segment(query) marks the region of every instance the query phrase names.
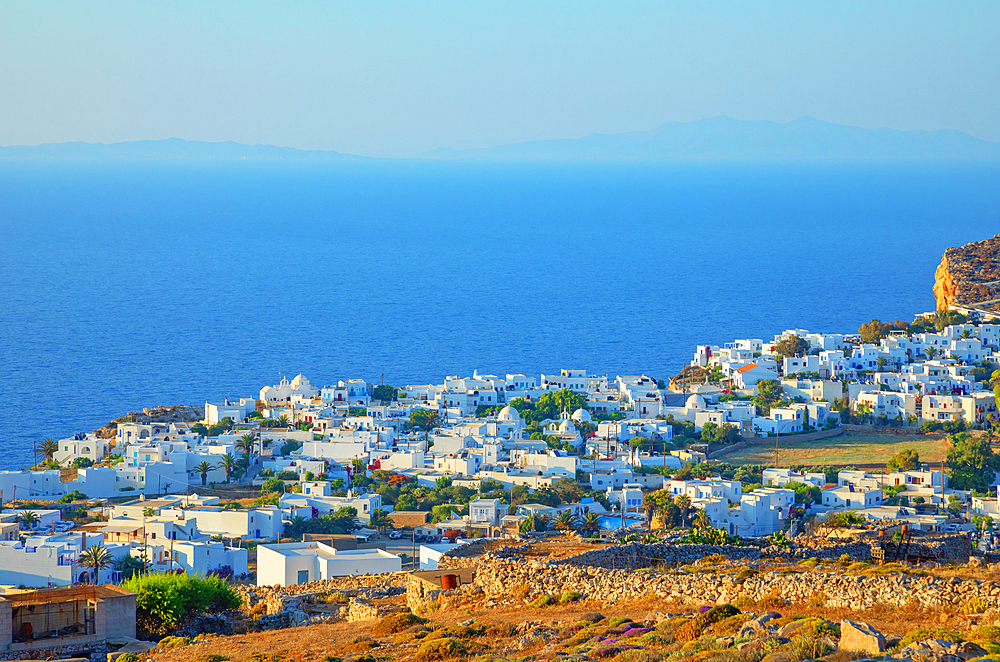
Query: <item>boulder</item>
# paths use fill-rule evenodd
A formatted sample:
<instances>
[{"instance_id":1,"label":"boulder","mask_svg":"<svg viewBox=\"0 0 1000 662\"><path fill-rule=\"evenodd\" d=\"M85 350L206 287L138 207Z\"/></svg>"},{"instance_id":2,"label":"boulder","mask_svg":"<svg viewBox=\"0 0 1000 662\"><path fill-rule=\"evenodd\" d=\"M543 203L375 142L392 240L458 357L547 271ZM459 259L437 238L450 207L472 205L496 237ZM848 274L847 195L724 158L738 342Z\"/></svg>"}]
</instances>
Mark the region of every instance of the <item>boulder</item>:
<instances>
[{"instance_id":1,"label":"boulder","mask_svg":"<svg viewBox=\"0 0 1000 662\"><path fill-rule=\"evenodd\" d=\"M875 654L886 652L886 644L884 635L867 623L858 623L845 619L841 621L841 633L838 647L842 650Z\"/></svg>"}]
</instances>

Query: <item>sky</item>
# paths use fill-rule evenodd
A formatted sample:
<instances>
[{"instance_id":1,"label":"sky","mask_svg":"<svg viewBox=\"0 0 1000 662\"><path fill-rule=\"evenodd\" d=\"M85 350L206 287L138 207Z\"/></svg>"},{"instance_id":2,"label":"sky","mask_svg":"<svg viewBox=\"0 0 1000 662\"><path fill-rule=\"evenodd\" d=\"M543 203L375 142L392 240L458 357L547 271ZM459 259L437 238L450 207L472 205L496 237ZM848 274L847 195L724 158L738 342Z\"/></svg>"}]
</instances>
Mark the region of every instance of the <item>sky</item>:
<instances>
[{"instance_id":1,"label":"sky","mask_svg":"<svg viewBox=\"0 0 1000 662\"><path fill-rule=\"evenodd\" d=\"M70 141L107 142L169 138L266 144L376 156L413 156L438 147L475 148L521 141L646 130L668 121L691 121L717 116L785 122L804 116L855 126L903 129L956 129L1000 143L1000 2L752 2L554 2L249 2L102 2L5 0L0 6L0 146Z\"/></svg>"}]
</instances>

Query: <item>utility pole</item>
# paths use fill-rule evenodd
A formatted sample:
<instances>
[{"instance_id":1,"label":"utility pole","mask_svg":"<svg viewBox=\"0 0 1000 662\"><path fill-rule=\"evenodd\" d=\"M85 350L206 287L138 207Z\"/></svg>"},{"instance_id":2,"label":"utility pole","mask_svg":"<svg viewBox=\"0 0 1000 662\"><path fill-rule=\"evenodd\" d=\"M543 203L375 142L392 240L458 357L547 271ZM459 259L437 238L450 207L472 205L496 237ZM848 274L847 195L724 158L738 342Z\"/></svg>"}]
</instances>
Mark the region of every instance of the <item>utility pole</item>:
<instances>
[{"instance_id":1,"label":"utility pole","mask_svg":"<svg viewBox=\"0 0 1000 662\"><path fill-rule=\"evenodd\" d=\"M416 570L417 566L416 548L415 539L415 527L411 527L412 543L412 557L411 561L413 568L411 569Z\"/></svg>"}]
</instances>

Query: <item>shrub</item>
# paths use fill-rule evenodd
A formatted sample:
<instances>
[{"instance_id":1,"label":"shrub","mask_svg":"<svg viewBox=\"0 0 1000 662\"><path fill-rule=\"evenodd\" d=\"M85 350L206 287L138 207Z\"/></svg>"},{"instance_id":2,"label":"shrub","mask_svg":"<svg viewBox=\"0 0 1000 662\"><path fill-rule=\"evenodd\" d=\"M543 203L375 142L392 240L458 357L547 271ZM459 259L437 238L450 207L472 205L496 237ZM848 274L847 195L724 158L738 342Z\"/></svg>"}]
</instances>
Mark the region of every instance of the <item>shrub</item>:
<instances>
[{"instance_id":1,"label":"shrub","mask_svg":"<svg viewBox=\"0 0 1000 662\"><path fill-rule=\"evenodd\" d=\"M517 627L515 624L507 622L499 622L501 623L492 624L487 627L486 632L487 635L493 638L507 638L515 635L517 631Z\"/></svg>"},{"instance_id":2,"label":"shrub","mask_svg":"<svg viewBox=\"0 0 1000 662\"><path fill-rule=\"evenodd\" d=\"M254 652L243 662L285 662L286 658L283 656L273 653L268 653Z\"/></svg>"},{"instance_id":3,"label":"shrub","mask_svg":"<svg viewBox=\"0 0 1000 662\"><path fill-rule=\"evenodd\" d=\"M123 662L137 662L137 658L135 654L130 653L126 653L117 657L116 660Z\"/></svg>"},{"instance_id":4,"label":"shrub","mask_svg":"<svg viewBox=\"0 0 1000 662\"><path fill-rule=\"evenodd\" d=\"M986 611L991 606L988 602L979 596L975 596L966 603L963 608L964 613L969 615L980 614Z\"/></svg>"},{"instance_id":5,"label":"shrub","mask_svg":"<svg viewBox=\"0 0 1000 662\"><path fill-rule=\"evenodd\" d=\"M616 627L626 623L632 622L632 619L627 617L614 617L606 619L604 625L611 627Z\"/></svg>"},{"instance_id":6,"label":"shrub","mask_svg":"<svg viewBox=\"0 0 1000 662\"><path fill-rule=\"evenodd\" d=\"M920 627L909 632L903 637L899 643L899 647L901 648L915 642L933 638L955 643L959 643L963 641L961 634L957 631L940 628L932 628Z\"/></svg>"},{"instance_id":7,"label":"shrub","mask_svg":"<svg viewBox=\"0 0 1000 662\"><path fill-rule=\"evenodd\" d=\"M800 561L798 565L810 567L815 567L819 565L819 560L815 557L811 557Z\"/></svg>"},{"instance_id":8,"label":"shrub","mask_svg":"<svg viewBox=\"0 0 1000 662\"><path fill-rule=\"evenodd\" d=\"M1000 626L992 625L985 625L976 628L971 631L970 636L970 640L979 640L996 641L1000 642Z\"/></svg>"},{"instance_id":9,"label":"shrub","mask_svg":"<svg viewBox=\"0 0 1000 662\"><path fill-rule=\"evenodd\" d=\"M525 600L527 597L529 589L526 584L520 584L511 588L510 592L511 596L519 600Z\"/></svg>"},{"instance_id":10,"label":"shrub","mask_svg":"<svg viewBox=\"0 0 1000 662\"><path fill-rule=\"evenodd\" d=\"M394 634L401 632L415 625L420 625L427 622L427 619L422 618L411 613L401 613L391 614L385 617L371 628L371 634L378 636Z\"/></svg>"},{"instance_id":11,"label":"shrub","mask_svg":"<svg viewBox=\"0 0 1000 662\"><path fill-rule=\"evenodd\" d=\"M443 638L427 641L421 644L417 652L417 658L422 660L433 661L463 656L467 653L467 649L464 643L460 640L449 638Z\"/></svg>"},{"instance_id":12,"label":"shrub","mask_svg":"<svg viewBox=\"0 0 1000 662\"><path fill-rule=\"evenodd\" d=\"M686 623L676 632L676 641L691 641L698 638L709 625L716 623L737 615L741 612L732 604L726 604L713 607L696 618Z\"/></svg>"},{"instance_id":13,"label":"shrub","mask_svg":"<svg viewBox=\"0 0 1000 662\"><path fill-rule=\"evenodd\" d=\"M596 612L586 612L578 617L580 622L595 623L603 621L605 617L601 614Z\"/></svg>"},{"instance_id":14,"label":"shrub","mask_svg":"<svg viewBox=\"0 0 1000 662\"><path fill-rule=\"evenodd\" d=\"M825 605L829 598L825 592L821 591L818 591L813 593L808 600L808 604L813 607L821 607Z\"/></svg>"},{"instance_id":15,"label":"shrub","mask_svg":"<svg viewBox=\"0 0 1000 662\"><path fill-rule=\"evenodd\" d=\"M342 591L335 591L321 597L321 601L330 604L346 604L349 600L348 596Z\"/></svg>"},{"instance_id":16,"label":"shrub","mask_svg":"<svg viewBox=\"0 0 1000 662\"><path fill-rule=\"evenodd\" d=\"M191 641L188 637L176 636L167 636L160 640L158 644L160 648L165 650L168 649L177 648L189 645Z\"/></svg>"},{"instance_id":17,"label":"shrub","mask_svg":"<svg viewBox=\"0 0 1000 662\"><path fill-rule=\"evenodd\" d=\"M740 609L753 609L757 607L757 602L751 597L747 595L740 595L733 603L734 606Z\"/></svg>"},{"instance_id":18,"label":"shrub","mask_svg":"<svg viewBox=\"0 0 1000 662\"><path fill-rule=\"evenodd\" d=\"M856 572L864 570L869 567L869 564L865 562L854 562L849 565L847 569L852 572Z\"/></svg>"},{"instance_id":19,"label":"shrub","mask_svg":"<svg viewBox=\"0 0 1000 662\"><path fill-rule=\"evenodd\" d=\"M574 590L566 590L562 595L559 600L560 604L567 604L572 603L577 601L581 598L581 594Z\"/></svg>"},{"instance_id":20,"label":"shrub","mask_svg":"<svg viewBox=\"0 0 1000 662\"><path fill-rule=\"evenodd\" d=\"M240 599L223 578L215 577L193 577L186 574L155 573L146 575L137 575L121 583L122 588L136 593L137 615L147 619L156 627L174 627L185 614L215 610L231 609L240 605Z\"/></svg>"},{"instance_id":21,"label":"shrub","mask_svg":"<svg viewBox=\"0 0 1000 662\"><path fill-rule=\"evenodd\" d=\"M786 650L791 655L791 659L798 660L814 660L826 655L833 651L832 647L823 642L813 638L800 636L795 638Z\"/></svg>"},{"instance_id":22,"label":"shrub","mask_svg":"<svg viewBox=\"0 0 1000 662\"><path fill-rule=\"evenodd\" d=\"M553 596L544 595L537 598L528 605L529 607L534 608L538 608L554 604L557 600L552 597Z\"/></svg>"},{"instance_id":23,"label":"shrub","mask_svg":"<svg viewBox=\"0 0 1000 662\"><path fill-rule=\"evenodd\" d=\"M612 658L612 662L661 662L663 655L656 651L644 649L634 649L625 651Z\"/></svg>"},{"instance_id":24,"label":"shrub","mask_svg":"<svg viewBox=\"0 0 1000 662\"><path fill-rule=\"evenodd\" d=\"M230 662L229 658L221 655L209 653L205 653L189 659L187 662Z\"/></svg>"}]
</instances>

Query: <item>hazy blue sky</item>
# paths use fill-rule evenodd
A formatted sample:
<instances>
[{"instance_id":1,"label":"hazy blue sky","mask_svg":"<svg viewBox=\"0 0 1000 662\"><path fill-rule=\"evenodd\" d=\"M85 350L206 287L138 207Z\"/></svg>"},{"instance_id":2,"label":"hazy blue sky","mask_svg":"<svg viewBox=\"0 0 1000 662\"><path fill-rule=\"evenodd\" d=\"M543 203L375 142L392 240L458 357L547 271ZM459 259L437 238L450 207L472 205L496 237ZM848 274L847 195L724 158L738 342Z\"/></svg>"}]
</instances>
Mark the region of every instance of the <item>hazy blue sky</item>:
<instances>
[{"instance_id":1,"label":"hazy blue sky","mask_svg":"<svg viewBox=\"0 0 1000 662\"><path fill-rule=\"evenodd\" d=\"M844 124L905 129L957 128L984 139L1000 142L1000 2L653 2L216 2L4 2L0 6L0 145L80 140L98 142L175 137L213 141L230 140L375 155L408 155L443 146L465 149L525 140L647 129L667 121L687 121L717 116L786 121L805 115Z\"/></svg>"}]
</instances>

